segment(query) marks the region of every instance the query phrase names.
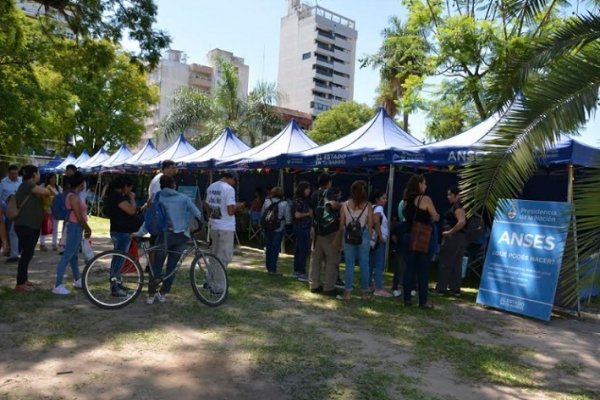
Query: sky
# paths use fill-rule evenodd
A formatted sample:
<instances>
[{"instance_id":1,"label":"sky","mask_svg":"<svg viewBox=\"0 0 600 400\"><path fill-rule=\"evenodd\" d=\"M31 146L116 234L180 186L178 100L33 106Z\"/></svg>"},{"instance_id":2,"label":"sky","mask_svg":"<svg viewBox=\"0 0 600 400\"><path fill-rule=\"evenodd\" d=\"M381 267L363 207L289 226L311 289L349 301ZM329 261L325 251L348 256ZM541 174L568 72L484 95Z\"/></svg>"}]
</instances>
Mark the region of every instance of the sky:
<instances>
[{"instance_id":1,"label":"sky","mask_svg":"<svg viewBox=\"0 0 600 400\"><path fill-rule=\"evenodd\" d=\"M171 48L185 52L189 63L207 64L206 53L215 48L233 52L236 56L244 58L245 62L249 67L249 91L258 81L276 82L278 70L279 34L281 17L287 14L288 0L155 0L158 6L157 28L166 31L172 38ZM386 27L391 16L405 17L406 11L399 0L305 0L304 2L312 5L316 4L355 21L358 32L357 47L357 59L375 53L382 42L381 32ZM354 100L373 106L379 79L378 71L371 68L360 68L356 62ZM600 146L600 115L595 120L589 123L579 140L591 145ZM427 115L420 113L410 116L411 133L419 139L423 139Z\"/></svg>"}]
</instances>

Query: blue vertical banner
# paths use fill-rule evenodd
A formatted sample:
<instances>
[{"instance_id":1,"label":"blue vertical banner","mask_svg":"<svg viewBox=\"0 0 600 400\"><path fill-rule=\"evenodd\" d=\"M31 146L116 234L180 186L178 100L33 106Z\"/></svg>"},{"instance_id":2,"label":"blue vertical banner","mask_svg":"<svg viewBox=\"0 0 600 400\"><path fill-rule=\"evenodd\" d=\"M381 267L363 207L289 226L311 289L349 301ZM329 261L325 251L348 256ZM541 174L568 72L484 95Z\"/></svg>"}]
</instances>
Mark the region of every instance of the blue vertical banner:
<instances>
[{"instance_id":1,"label":"blue vertical banner","mask_svg":"<svg viewBox=\"0 0 600 400\"><path fill-rule=\"evenodd\" d=\"M498 203L484 265L482 278L477 299L477 303L543 320L549 321L555 297L571 215L571 205L567 203L501 199Z\"/></svg>"}]
</instances>

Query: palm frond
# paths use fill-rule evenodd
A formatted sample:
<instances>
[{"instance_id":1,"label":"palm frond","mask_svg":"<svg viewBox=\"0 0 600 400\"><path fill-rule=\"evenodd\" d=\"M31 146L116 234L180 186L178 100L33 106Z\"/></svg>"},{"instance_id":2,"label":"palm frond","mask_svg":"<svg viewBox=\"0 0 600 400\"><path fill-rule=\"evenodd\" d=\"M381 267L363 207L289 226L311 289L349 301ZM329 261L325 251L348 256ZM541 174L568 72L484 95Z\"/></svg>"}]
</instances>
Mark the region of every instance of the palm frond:
<instances>
[{"instance_id":1,"label":"palm frond","mask_svg":"<svg viewBox=\"0 0 600 400\"><path fill-rule=\"evenodd\" d=\"M523 186L537 168L538 157L543 156L548 148L558 139L563 132L572 132L583 125L597 106L600 83L600 45L594 44L571 56L566 56L556 61L549 73L532 90L527 93L527 97L515 103L504 116L502 121L481 150L487 154L482 162L472 165L461 173L461 181L467 204L474 209L484 208L493 215L498 199L514 197L519 194Z\"/></svg>"},{"instance_id":2,"label":"palm frond","mask_svg":"<svg viewBox=\"0 0 600 400\"><path fill-rule=\"evenodd\" d=\"M172 102L172 106L170 114L160 123L160 130L164 135L167 141L169 141L190 127L199 127L201 123L209 119L212 113L210 98L194 89L184 87L175 92Z\"/></svg>"}]
</instances>

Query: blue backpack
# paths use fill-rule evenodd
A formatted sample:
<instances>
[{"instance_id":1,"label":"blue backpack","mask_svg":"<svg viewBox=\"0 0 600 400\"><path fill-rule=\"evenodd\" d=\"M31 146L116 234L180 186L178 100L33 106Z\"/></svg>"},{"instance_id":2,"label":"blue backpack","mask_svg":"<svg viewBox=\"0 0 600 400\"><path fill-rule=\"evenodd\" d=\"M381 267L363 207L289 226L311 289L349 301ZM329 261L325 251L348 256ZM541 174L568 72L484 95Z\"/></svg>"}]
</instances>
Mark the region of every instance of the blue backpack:
<instances>
[{"instance_id":1,"label":"blue backpack","mask_svg":"<svg viewBox=\"0 0 600 400\"><path fill-rule=\"evenodd\" d=\"M168 224L168 215L164 207L160 202L160 192L157 192L149 207L145 210L144 215L144 222L146 230L153 236L157 236L163 234L167 230Z\"/></svg>"},{"instance_id":2,"label":"blue backpack","mask_svg":"<svg viewBox=\"0 0 600 400\"><path fill-rule=\"evenodd\" d=\"M57 194L53 199L51 206L51 212L53 219L59 220L63 220L63 221L67 219L69 215L71 210L67 209L66 204L66 197L68 193L72 193L72 191L65 191Z\"/></svg>"}]
</instances>

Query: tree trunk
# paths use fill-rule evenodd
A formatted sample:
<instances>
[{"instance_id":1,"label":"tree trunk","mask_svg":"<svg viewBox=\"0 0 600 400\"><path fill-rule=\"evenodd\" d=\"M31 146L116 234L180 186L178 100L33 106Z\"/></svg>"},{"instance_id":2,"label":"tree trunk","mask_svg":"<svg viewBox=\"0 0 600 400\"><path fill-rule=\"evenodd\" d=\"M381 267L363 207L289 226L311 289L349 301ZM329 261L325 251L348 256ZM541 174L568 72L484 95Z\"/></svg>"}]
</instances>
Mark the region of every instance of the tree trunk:
<instances>
[{"instance_id":1,"label":"tree trunk","mask_svg":"<svg viewBox=\"0 0 600 400\"><path fill-rule=\"evenodd\" d=\"M488 116L480 98L479 92L475 91L472 94L473 100L474 102L479 116L482 121L486 119Z\"/></svg>"},{"instance_id":2,"label":"tree trunk","mask_svg":"<svg viewBox=\"0 0 600 400\"><path fill-rule=\"evenodd\" d=\"M409 121L409 114L406 110L404 113L403 111L403 125L402 127L404 131L408 133Z\"/></svg>"}]
</instances>

